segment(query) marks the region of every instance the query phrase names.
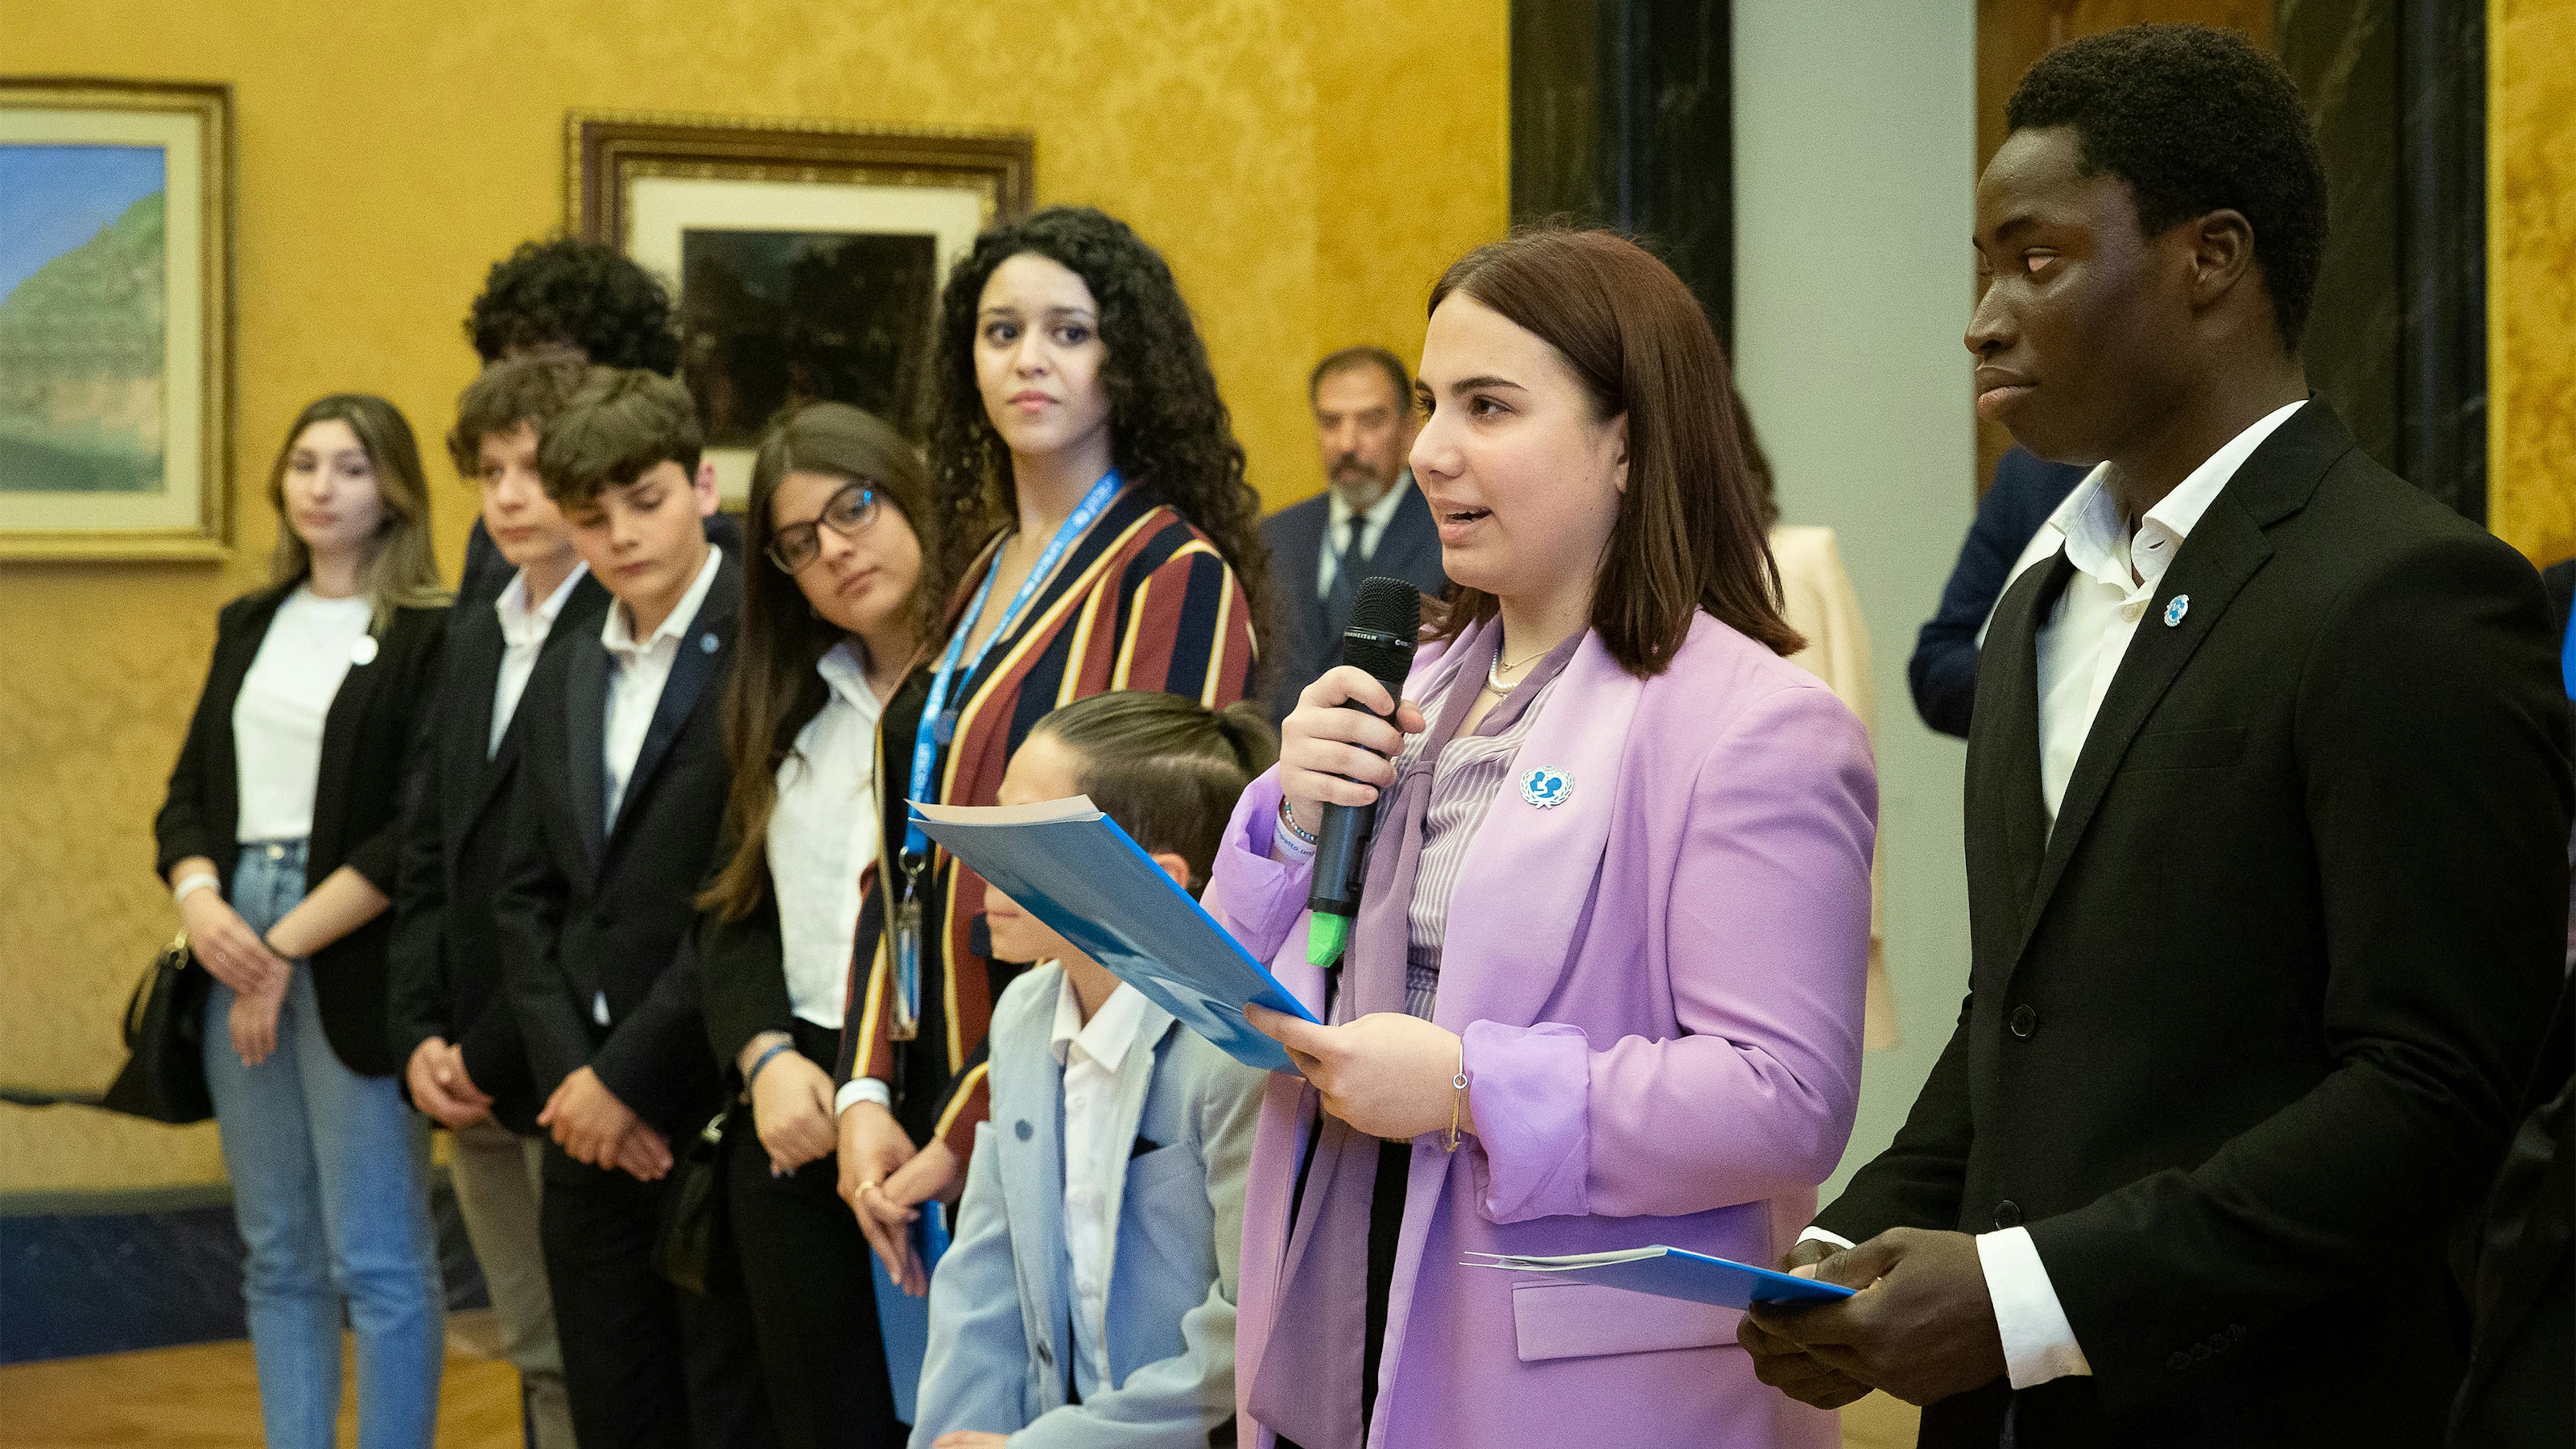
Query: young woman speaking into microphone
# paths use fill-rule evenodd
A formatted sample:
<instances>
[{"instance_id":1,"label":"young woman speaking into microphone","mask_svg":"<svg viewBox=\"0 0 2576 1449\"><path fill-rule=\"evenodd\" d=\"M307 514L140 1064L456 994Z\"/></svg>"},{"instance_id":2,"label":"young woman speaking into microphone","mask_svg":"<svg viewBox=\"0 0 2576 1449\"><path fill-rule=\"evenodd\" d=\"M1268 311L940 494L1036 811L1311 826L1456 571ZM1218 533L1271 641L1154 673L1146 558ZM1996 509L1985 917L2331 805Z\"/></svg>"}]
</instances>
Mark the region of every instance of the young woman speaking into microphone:
<instances>
[{"instance_id":1,"label":"young woman speaking into microphone","mask_svg":"<svg viewBox=\"0 0 2576 1449\"><path fill-rule=\"evenodd\" d=\"M1411 455L1458 591L1443 632L1419 651L1401 704L1350 666L1316 680L1285 722L1281 764L1244 794L1216 863L1206 905L1330 1025L1253 1012L1302 1070L1271 1078L1249 1181L1238 1332L1238 1397L1260 1440L1317 1449L1559 1443L1616 1423L1623 1442L1829 1447L1835 1419L1762 1390L1735 1338L1733 1311L1458 1265L1467 1252L1554 1255L1664 1243L1758 1264L1788 1245L1843 1148L1856 1106L1876 784L1864 731L1827 688L1783 658L1800 643L1782 619L1757 499L1729 413L1726 363L1696 299L1660 261L1606 232L1536 231L1469 254L1435 287L1417 397L1427 416ZM1385 792L1359 914L1336 981L1305 965L1310 842L1327 803L1364 805Z\"/></svg>"}]
</instances>

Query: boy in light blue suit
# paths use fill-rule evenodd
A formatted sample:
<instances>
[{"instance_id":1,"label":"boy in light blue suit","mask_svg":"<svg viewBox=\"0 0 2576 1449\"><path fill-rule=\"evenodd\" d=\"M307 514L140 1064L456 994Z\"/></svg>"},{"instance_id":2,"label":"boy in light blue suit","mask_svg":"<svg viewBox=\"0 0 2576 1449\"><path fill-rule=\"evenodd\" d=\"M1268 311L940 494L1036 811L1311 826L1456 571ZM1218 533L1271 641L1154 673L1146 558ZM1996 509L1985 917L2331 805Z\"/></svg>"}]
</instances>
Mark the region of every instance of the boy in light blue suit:
<instances>
[{"instance_id":1,"label":"boy in light blue suit","mask_svg":"<svg viewBox=\"0 0 2576 1449\"><path fill-rule=\"evenodd\" d=\"M995 959L1043 961L1004 991L991 1022L990 1120L978 1128L954 1240L931 1281L931 1335L919 1390L912 1449L1139 1449L1232 1443L1235 1299L1245 1180L1265 1074L1234 1061L994 890L986 905ZM1203 884L1236 797L1275 755L1275 737L1253 704L1216 712L1178 695L1126 691L1082 699L1042 719L1011 760L998 794L1004 806L1086 795L1187 889Z\"/></svg>"}]
</instances>

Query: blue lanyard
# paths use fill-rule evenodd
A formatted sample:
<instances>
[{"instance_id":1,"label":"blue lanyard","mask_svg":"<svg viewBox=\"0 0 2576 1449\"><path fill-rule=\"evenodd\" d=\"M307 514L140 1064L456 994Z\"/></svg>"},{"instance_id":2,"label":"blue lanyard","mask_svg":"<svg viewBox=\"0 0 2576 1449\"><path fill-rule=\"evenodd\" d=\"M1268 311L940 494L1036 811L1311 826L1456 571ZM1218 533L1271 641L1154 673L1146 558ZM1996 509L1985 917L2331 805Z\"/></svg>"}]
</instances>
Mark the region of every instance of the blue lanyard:
<instances>
[{"instance_id":1,"label":"blue lanyard","mask_svg":"<svg viewBox=\"0 0 2576 1449\"><path fill-rule=\"evenodd\" d=\"M1091 527L1123 490L1122 476L1114 468L1098 480L1054 534L1010 602L1004 616L971 659L964 659L965 648L991 595L998 566L998 552L957 627L935 672L916 732L907 800L917 802L927 799L939 750L950 742L955 724L944 717L946 705L963 659L965 676L971 679L994 644L1010 634L1072 545ZM908 827L903 850L909 867L928 855L930 841L917 823Z\"/></svg>"}]
</instances>

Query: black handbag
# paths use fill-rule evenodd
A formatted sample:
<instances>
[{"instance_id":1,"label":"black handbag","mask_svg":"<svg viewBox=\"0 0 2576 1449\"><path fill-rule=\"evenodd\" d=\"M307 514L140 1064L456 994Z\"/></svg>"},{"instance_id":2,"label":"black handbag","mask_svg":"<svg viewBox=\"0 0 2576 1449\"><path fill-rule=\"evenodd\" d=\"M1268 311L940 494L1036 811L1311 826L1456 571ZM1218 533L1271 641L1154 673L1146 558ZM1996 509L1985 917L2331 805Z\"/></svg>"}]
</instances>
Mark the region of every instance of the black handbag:
<instances>
[{"instance_id":1,"label":"black handbag","mask_svg":"<svg viewBox=\"0 0 2576 1449\"><path fill-rule=\"evenodd\" d=\"M183 1124L207 1120L213 1113L204 1067L203 1033L209 974L194 965L185 931L160 951L133 990L123 1016L122 1035L130 1057L99 1103L108 1110L164 1123Z\"/></svg>"},{"instance_id":2,"label":"black handbag","mask_svg":"<svg viewBox=\"0 0 2576 1449\"><path fill-rule=\"evenodd\" d=\"M741 1291L740 1266L730 1229L723 1151L728 1112L718 1112L695 1137L673 1169L671 1187L664 1202L651 1257L653 1270L677 1287L700 1295Z\"/></svg>"}]
</instances>

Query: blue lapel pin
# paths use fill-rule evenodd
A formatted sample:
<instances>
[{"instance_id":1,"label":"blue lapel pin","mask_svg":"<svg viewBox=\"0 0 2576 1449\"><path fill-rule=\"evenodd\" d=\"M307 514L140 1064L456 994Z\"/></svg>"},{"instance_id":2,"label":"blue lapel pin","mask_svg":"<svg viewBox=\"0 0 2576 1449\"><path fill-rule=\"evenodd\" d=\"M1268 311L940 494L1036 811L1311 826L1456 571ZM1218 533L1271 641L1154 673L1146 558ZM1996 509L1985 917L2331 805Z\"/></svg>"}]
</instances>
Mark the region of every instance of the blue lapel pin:
<instances>
[{"instance_id":1,"label":"blue lapel pin","mask_svg":"<svg viewBox=\"0 0 2576 1449\"><path fill-rule=\"evenodd\" d=\"M710 655L716 654L720 646L717 636L711 632L701 635L700 646L703 653Z\"/></svg>"},{"instance_id":2,"label":"blue lapel pin","mask_svg":"<svg viewBox=\"0 0 2576 1449\"><path fill-rule=\"evenodd\" d=\"M1521 781L1521 795L1525 802L1537 808L1553 808L1562 804L1570 797L1573 784L1570 776L1561 771L1548 768L1538 768L1527 773Z\"/></svg>"},{"instance_id":3,"label":"blue lapel pin","mask_svg":"<svg viewBox=\"0 0 2576 1449\"><path fill-rule=\"evenodd\" d=\"M2188 594L2178 594L2171 599L2164 612L2163 621L2167 628L2177 627L2182 623L2188 612L2190 601Z\"/></svg>"}]
</instances>

